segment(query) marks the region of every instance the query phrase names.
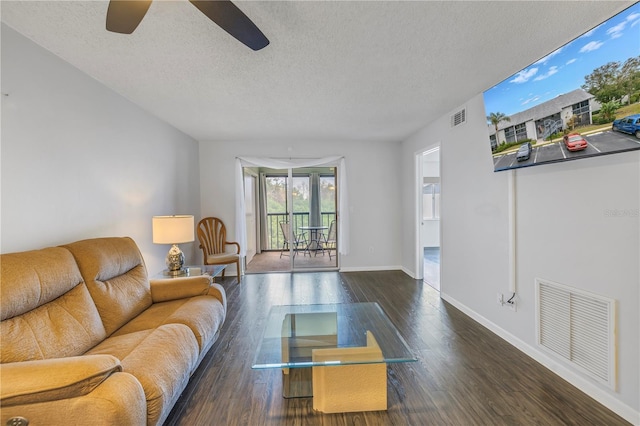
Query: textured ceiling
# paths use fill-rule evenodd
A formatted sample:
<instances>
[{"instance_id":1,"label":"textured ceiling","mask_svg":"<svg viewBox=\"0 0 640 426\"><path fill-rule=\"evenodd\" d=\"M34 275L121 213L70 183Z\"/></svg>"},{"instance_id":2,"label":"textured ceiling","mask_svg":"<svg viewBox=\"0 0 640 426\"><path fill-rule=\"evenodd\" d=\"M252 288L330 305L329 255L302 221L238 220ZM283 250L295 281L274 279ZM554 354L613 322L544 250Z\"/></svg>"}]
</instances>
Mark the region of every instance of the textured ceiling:
<instances>
[{"instance_id":1,"label":"textured ceiling","mask_svg":"<svg viewBox=\"0 0 640 426\"><path fill-rule=\"evenodd\" d=\"M155 0L137 30L130 36L105 31L106 1L1 1L2 21L135 103L200 141L268 140L336 140L399 141L478 94L627 7L634 2L604 1L578 2L462 1L288 1L235 2L270 39L270 46L254 53L211 22L186 0L172 1Z\"/></svg>"}]
</instances>

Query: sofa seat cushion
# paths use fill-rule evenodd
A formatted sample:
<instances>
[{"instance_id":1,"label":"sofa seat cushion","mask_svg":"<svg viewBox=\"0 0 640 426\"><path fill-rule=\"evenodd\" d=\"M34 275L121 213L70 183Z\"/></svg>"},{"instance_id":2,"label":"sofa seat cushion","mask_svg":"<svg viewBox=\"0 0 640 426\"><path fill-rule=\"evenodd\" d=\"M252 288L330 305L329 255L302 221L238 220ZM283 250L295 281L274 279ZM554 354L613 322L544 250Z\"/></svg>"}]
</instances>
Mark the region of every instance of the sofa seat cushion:
<instances>
[{"instance_id":1,"label":"sofa seat cushion","mask_svg":"<svg viewBox=\"0 0 640 426\"><path fill-rule=\"evenodd\" d=\"M147 405L147 423L151 425L162 423L187 384L190 376L197 366L199 349L198 344L192 331L186 326L182 324L167 324L151 330L146 330L110 337L94 348L87 352L87 355L96 354L107 354L112 355L119 359L124 372L132 374L140 381L146 397Z\"/></svg>"},{"instance_id":2,"label":"sofa seat cushion","mask_svg":"<svg viewBox=\"0 0 640 426\"><path fill-rule=\"evenodd\" d=\"M189 298L173 300L154 304L113 334L116 336L156 328L164 324L183 324L189 327L197 339L200 352L209 347L211 342L215 340L215 336L225 320L225 313L223 305L217 298L207 295L202 295Z\"/></svg>"}]
</instances>

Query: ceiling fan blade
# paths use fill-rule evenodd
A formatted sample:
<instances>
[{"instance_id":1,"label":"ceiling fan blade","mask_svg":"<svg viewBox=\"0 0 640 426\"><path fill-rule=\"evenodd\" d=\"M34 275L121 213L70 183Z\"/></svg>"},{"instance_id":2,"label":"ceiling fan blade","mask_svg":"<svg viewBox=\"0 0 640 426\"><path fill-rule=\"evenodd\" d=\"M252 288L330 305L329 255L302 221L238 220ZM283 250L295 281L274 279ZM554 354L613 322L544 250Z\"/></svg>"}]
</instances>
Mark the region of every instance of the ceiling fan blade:
<instances>
[{"instance_id":1,"label":"ceiling fan blade","mask_svg":"<svg viewBox=\"0 0 640 426\"><path fill-rule=\"evenodd\" d=\"M108 7L106 22L106 28L108 31L125 34L131 34L137 27L145 15L150 6L152 0L111 0Z\"/></svg>"},{"instance_id":2,"label":"ceiling fan blade","mask_svg":"<svg viewBox=\"0 0 640 426\"><path fill-rule=\"evenodd\" d=\"M190 0L190 2L209 18L239 41L255 51L262 49L268 45L269 41L253 22L236 6L229 0L218 0L214 1L200 0Z\"/></svg>"}]
</instances>

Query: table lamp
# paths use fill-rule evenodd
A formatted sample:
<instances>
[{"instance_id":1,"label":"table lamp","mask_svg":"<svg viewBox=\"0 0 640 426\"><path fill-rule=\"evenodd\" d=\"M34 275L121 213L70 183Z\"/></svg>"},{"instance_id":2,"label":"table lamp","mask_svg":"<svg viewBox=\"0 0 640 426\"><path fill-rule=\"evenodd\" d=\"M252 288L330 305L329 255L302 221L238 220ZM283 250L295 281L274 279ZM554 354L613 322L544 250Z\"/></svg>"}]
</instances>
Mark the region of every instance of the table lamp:
<instances>
[{"instance_id":1,"label":"table lamp","mask_svg":"<svg viewBox=\"0 0 640 426\"><path fill-rule=\"evenodd\" d=\"M152 219L152 225L153 243L158 244L173 244L167 255L165 262L167 269L164 273L165 275L176 276L182 275L186 272L183 268L184 262L184 254L180 249L177 244L190 242L194 241L194 215L174 215L172 216L154 216Z\"/></svg>"}]
</instances>

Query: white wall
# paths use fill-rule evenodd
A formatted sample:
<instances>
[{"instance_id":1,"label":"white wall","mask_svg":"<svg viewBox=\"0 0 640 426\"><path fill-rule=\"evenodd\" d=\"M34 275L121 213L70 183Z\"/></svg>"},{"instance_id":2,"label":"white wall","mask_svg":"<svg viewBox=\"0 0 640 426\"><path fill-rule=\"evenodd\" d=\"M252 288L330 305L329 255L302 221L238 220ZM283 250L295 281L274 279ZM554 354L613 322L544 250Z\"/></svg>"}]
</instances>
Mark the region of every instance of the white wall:
<instances>
[{"instance_id":1,"label":"white wall","mask_svg":"<svg viewBox=\"0 0 640 426\"><path fill-rule=\"evenodd\" d=\"M402 177L404 213L403 220L403 266L414 271L413 209L415 185L414 152L441 140L442 218L442 254L441 285L443 297L535 358L632 422L640 423L640 338L639 334L640 280L638 261L640 257L640 151L632 152L516 170L517 258L517 312L501 307L495 301L497 292L508 293L507 172L494 173L490 154L482 95L466 102L468 123L453 129L449 128L449 115L443 116L403 143ZM536 276L613 298L618 301L618 389L614 391L596 383L569 366L542 353L536 346L534 283Z\"/></svg>"},{"instance_id":2,"label":"white wall","mask_svg":"<svg viewBox=\"0 0 640 426\"><path fill-rule=\"evenodd\" d=\"M224 221L231 239L235 236L235 204L234 163L237 156L281 158L320 158L335 155L343 155L346 161L350 209L350 254L341 258L341 270L366 269L399 269L401 262L401 253L397 248L401 246L400 201L400 180L398 174L394 172L399 166L400 153L399 144L388 143L336 142L290 142L200 142L200 165L202 196L202 216L218 216Z\"/></svg>"},{"instance_id":3,"label":"white wall","mask_svg":"<svg viewBox=\"0 0 640 426\"><path fill-rule=\"evenodd\" d=\"M2 24L2 128L1 153L1 249L3 253L33 249L101 236L131 236L139 245L151 275L162 270L168 246L153 245L151 235L151 216L167 214L199 214L200 200L197 142L146 112L6 26ZM194 258L194 245L182 244L188 261Z\"/></svg>"}]
</instances>

